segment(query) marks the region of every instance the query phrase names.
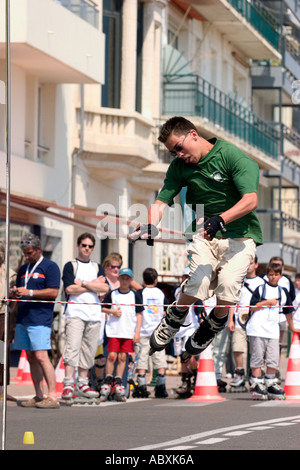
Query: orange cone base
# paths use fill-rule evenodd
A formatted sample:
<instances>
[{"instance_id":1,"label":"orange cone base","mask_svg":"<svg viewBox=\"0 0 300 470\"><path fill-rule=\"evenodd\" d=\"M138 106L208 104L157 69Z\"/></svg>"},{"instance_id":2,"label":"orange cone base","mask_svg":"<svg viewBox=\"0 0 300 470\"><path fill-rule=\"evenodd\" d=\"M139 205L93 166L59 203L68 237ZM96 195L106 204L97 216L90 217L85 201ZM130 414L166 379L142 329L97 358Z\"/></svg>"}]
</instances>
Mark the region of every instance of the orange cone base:
<instances>
[{"instance_id":1,"label":"orange cone base","mask_svg":"<svg viewBox=\"0 0 300 470\"><path fill-rule=\"evenodd\" d=\"M65 368L63 360L63 356L62 355L57 365L55 370L56 380L56 390L57 396L61 397L62 391L63 393L64 385L63 380L65 376Z\"/></svg>"},{"instance_id":2,"label":"orange cone base","mask_svg":"<svg viewBox=\"0 0 300 470\"><path fill-rule=\"evenodd\" d=\"M299 337L297 333L293 333L291 344L290 352L288 362L284 388L285 396L285 400L296 401L300 401L300 344Z\"/></svg>"},{"instance_id":3,"label":"orange cone base","mask_svg":"<svg viewBox=\"0 0 300 470\"><path fill-rule=\"evenodd\" d=\"M193 395L193 396L187 399L187 401L224 401L227 399L219 395L213 394L212 395L208 395L198 396Z\"/></svg>"},{"instance_id":4,"label":"orange cone base","mask_svg":"<svg viewBox=\"0 0 300 470\"><path fill-rule=\"evenodd\" d=\"M21 352L16 376L10 379L12 381L18 381L22 379L23 370L27 360L27 355L25 350L22 350Z\"/></svg>"},{"instance_id":5,"label":"orange cone base","mask_svg":"<svg viewBox=\"0 0 300 470\"><path fill-rule=\"evenodd\" d=\"M227 399L219 395L213 360L212 355L212 349L209 345L200 355L197 375L195 387L195 391L193 396L187 399L189 401L223 401Z\"/></svg>"},{"instance_id":6,"label":"orange cone base","mask_svg":"<svg viewBox=\"0 0 300 470\"><path fill-rule=\"evenodd\" d=\"M61 396L62 393L64 388L64 384L56 384L56 392L58 396Z\"/></svg>"},{"instance_id":7,"label":"orange cone base","mask_svg":"<svg viewBox=\"0 0 300 470\"><path fill-rule=\"evenodd\" d=\"M284 391L285 389L285 399L287 400L291 400L300 401L300 387L298 386L285 386Z\"/></svg>"}]
</instances>

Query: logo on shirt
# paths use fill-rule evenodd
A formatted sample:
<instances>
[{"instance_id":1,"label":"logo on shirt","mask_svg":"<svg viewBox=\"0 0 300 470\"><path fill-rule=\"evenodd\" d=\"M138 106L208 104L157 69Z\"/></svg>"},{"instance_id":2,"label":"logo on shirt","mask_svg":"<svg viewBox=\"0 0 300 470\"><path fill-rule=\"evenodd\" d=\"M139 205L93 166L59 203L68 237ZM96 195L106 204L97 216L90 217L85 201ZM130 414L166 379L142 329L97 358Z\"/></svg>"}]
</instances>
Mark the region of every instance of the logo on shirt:
<instances>
[{"instance_id":1,"label":"logo on shirt","mask_svg":"<svg viewBox=\"0 0 300 470\"><path fill-rule=\"evenodd\" d=\"M147 302L147 313L150 314L157 314L159 313L158 300L156 299L148 299Z\"/></svg>"},{"instance_id":2,"label":"logo on shirt","mask_svg":"<svg viewBox=\"0 0 300 470\"><path fill-rule=\"evenodd\" d=\"M215 180L219 182L224 182L225 180L219 172L220 171L215 171L215 172L211 174L211 177Z\"/></svg>"}]
</instances>

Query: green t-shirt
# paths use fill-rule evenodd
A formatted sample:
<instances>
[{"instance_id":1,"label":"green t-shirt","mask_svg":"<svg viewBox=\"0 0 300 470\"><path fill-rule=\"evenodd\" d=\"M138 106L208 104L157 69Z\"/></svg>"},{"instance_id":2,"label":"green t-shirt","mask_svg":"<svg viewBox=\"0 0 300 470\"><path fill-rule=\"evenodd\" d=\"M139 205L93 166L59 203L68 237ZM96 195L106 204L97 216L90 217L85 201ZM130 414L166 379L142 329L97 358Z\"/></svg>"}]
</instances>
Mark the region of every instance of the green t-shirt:
<instances>
[{"instance_id":1,"label":"green t-shirt","mask_svg":"<svg viewBox=\"0 0 300 470\"><path fill-rule=\"evenodd\" d=\"M215 146L196 164L187 164L181 159L177 157L172 161L167 171L164 185L157 198L171 206L174 202L174 198L182 188L187 187L186 202L189 205L204 204L204 215L210 217L221 214L235 205L245 193L258 192L259 178L259 168L256 162L235 146L220 139L215 138L208 140ZM258 245L263 244L261 227L255 210L248 214L226 225L227 231L224 237L237 238L248 237L253 239ZM223 236L219 231L217 236Z\"/></svg>"}]
</instances>

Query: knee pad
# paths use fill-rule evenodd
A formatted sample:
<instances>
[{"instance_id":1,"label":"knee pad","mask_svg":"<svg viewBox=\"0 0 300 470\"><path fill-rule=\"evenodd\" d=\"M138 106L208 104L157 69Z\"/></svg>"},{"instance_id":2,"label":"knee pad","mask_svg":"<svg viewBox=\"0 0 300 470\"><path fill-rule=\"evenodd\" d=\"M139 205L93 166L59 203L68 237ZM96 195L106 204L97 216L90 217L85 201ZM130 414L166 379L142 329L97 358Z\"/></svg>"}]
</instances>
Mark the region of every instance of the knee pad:
<instances>
[{"instance_id":1,"label":"knee pad","mask_svg":"<svg viewBox=\"0 0 300 470\"><path fill-rule=\"evenodd\" d=\"M138 374L137 377L138 386L141 386L146 385L146 374Z\"/></svg>"},{"instance_id":2,"label":"knee pad","mask_svg":"<svg viewBox=\"0 0 300 470\"><path fill-rule=\"evenodd\" d=\"M106 360L105 356L104 356L101 354L95 357L95 367L102 369L105 365L106 364Z\"/></svg>"},{"instance_id":3,"label":"knee pad","mask_svg":"<svg viewBox=\"0 0 300 470\"><path fill-rule=\"evenodd\" d=\"M161 374L158 374L156 380L156 385L157 387L163 385L165 385L165 375Z\"/></svg>"}]
</instances>

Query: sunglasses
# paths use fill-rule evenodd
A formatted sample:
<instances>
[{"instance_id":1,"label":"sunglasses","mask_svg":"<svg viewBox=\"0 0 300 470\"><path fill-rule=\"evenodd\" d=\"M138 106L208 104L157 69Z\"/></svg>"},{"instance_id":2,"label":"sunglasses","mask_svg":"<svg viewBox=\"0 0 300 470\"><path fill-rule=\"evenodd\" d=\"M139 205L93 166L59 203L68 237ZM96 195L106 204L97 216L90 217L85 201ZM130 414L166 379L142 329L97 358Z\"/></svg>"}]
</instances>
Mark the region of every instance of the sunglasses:
<instances>
[{"instance_id":1,"label":"sunglasses","mask_svg":"<svg viewBox=\"0 0 300 470\"><path fill-rule=\"evenodd\" d=\"M94 245L92 245L81 243L81 246L85 248L88 247L89 249L93 249L94 247Z\"/></svg>"},{"instance_id":2,"label":"sunglasses","mask_svg":"<svg viewBox=\"0 0 300 470\"><path fill-rule=\"evenodd\" d=\"M117 265L112 265L111 264L110 269L121 269L121 266Z\"/></svg>"},{"instance_id":3,"label":"sunglasses","mask_svg":"<svg viewBox=\"0 0 300 470\"><path fill-rule=\"evenodd\" d=\"M32 241L28 240L21 240L20 243L21 246L26 245L31 245L32 243Z\"/></svg>"},{"instance_id":4,"label":"sunglasses","mask_svg":"<svg viewBox=\"0 0 300 470\"><path fill-rule=\"evenodd\" d=\"M171 153L170 154L174 157L176 157L178 154L179 153L183 150L183 146L186 138L189 134L190 133L186 134L181 144L177 144L174 146L174 150L169 152Z\"/></svg>"}]
</instances>

